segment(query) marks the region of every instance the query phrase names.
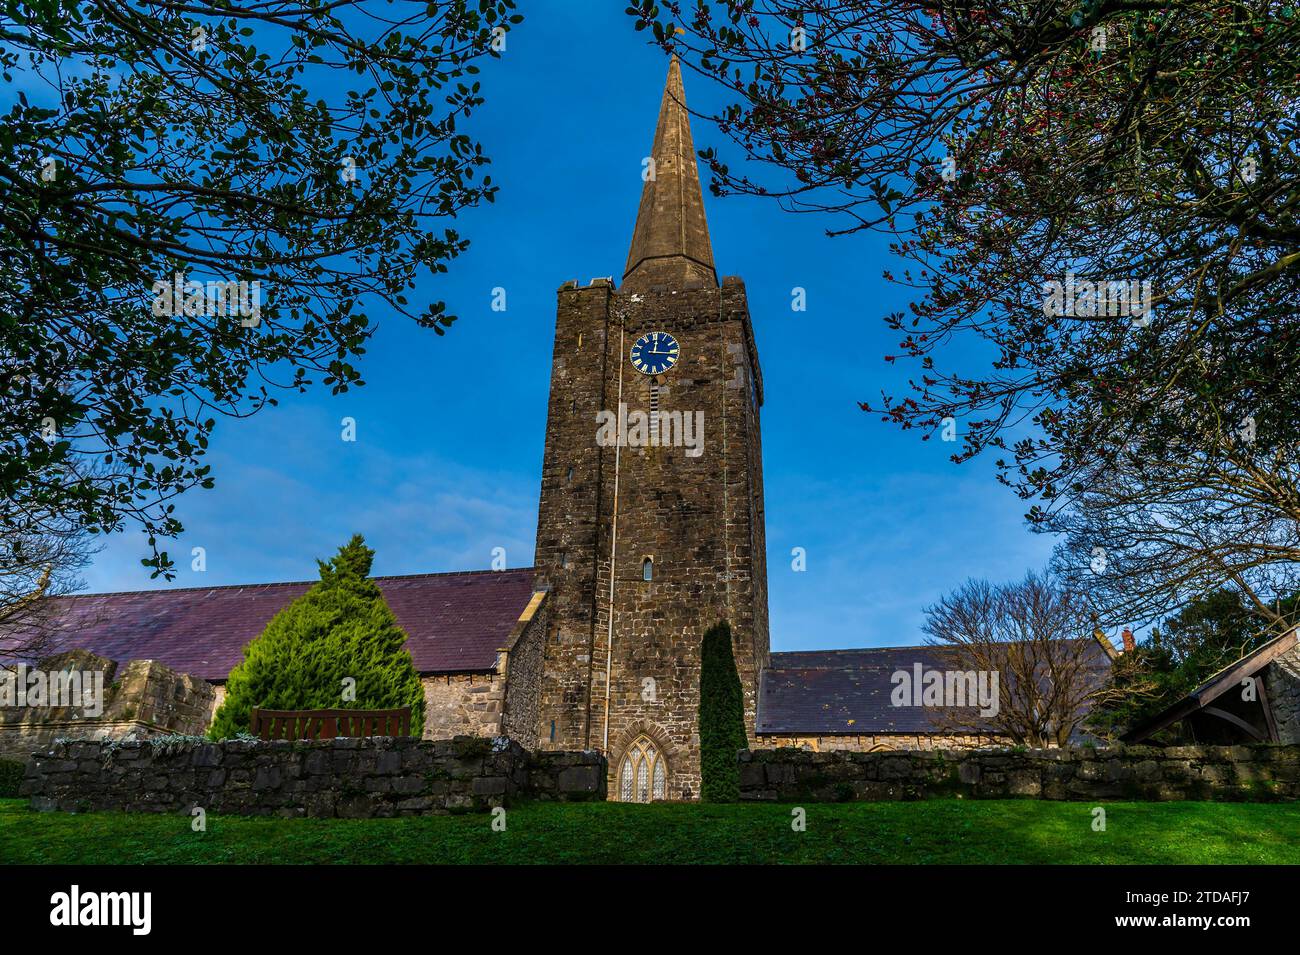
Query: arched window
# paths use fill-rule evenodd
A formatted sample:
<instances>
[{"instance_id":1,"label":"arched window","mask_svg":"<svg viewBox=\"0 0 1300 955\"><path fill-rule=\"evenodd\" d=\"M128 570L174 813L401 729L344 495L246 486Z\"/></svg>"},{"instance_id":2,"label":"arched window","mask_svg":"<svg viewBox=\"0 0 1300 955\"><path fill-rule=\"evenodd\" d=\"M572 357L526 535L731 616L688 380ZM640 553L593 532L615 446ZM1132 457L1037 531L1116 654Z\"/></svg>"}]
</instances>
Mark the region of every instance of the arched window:
<instances>
[{"instance_id":1,"label":"arched window","mask_svg":"<svg viewBox=\"0 0 1300 955\"><path fill-rule=\"evenodd\" d=\"M653 558L647 557L643 559L642 569L643 581L653 581Z\"/></svg>"},{"instance_id":2,"label":"arched window","mask_svg":"<svg viewBox=\"0 0 1300 955\"><path fill-rule=\"evenodd\" d=\"M619 775L619 801L646 803L654 799L665 799L668 782L668 767L665 759L654 743L642 735L634 741L622 758Z\"/></svg>"}]
</instances>

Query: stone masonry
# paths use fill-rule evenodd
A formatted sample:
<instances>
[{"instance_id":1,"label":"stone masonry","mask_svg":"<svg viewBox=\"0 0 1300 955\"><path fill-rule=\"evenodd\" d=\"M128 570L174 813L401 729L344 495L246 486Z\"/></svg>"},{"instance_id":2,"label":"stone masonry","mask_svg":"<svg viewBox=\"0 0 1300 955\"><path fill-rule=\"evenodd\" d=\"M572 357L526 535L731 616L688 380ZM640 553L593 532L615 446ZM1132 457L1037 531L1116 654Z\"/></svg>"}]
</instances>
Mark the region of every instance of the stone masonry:
<instances>
[{"instance_id":1,"label":"stone masonry","mask_svg":"<svg viewBox=\"0 0 1300 955\"><path fill-rule=\"evenodd\" d=\"M103 712L96 717L86 717L80 707L0 707L0 757L25 759L31 752L48 747L61 737L99 738L144 738L164 734L198 734L205 731L214 712L217 694L211 683L175 671L153 660L132 660L124 666L84 650L73 650L40 661L35 667L50 674L61 670L99 671L104 674Z\"/></svg>"},{"instance_id":2,"label":"stone masonry","mask_svg":"<svg viewBox=\"0 0 1300 955\"><path fill-rule=\"evenodd\" d=\"M1300 745L1263 744L1248 746L1135 747L881 752L870 753L839 751L813 752L787 748L740 753L741 800L750 801L820 802L912 800L930 798L1037 798L1053 800L1153 800L1294 801L1300 798Z\"/></svg>"},{"instance_id":3,"label":"stone masonry","mask_svg":"<svg viewBox=\"0 0 1300 955\"><path fill-rule=\"evenodd\" d=\"M731 624L750 733L755 724L758 677L769 656L759 413L763 389L744 285L738 278L716 281L677 64L672 64L653 149L658 174L645 188L622 288L599 278L584 288L569 282L559 290L535 562L553 591L538 726L541 748L604 750L613 776L630 744L643 735L668 759L667 797L694 798L699 793L698 712L700 644L705 630L723 618ZM618 447L597 445L597 414L617 411L621 402L630 412L703 413L703 454L691 457L682 446ZM632 368L627 354L641 333L665 331L679 341L681 357L673 368L651 379ZM644 561L652 561L653 580L643 580Z\"/></svg>"},{"instance_id":4,"label":"stone masonry","mask_svg":"<svg viewBox=\"0 0 1300 955\"><path fill-rule=\"evenodd\" d=\"M606 774L604 760L595 752L531 754L513 740L466 737L433 741L404 738L339 739L309 742L230 740L215 743L181 737L164 737L143 741L63 741L29 760L20 792L37 810L184 813L195 807L224 814L366 818L485 810L524 799L559 801L604 800Z\"/></svg>"},{"instance_id":5,"label":"stone masonry","mask_svg":"<svg viewBox=\"0 0 1300 955\"><path fill-rule=\"evenodd\" d=\"M816 752L835 750L863 752L914 750L965 749L1006 745L1008 739L989 736L948 734L941 736L926 734L854 734L850 735L825 735L791 736L762 735L752 744L753 748L766 749L794 748Z\"/></svg>"},{"instance_id":6,"label":"stone masonry","mask_svg":"<svg viewBox=\"0 0 1300 955\"><path fill-rule=\"evenodd\" d=\"M1300 744L1300 646L1272 661L1263 671L1264 685L1277 727L1280 742L1288 744Z\"/></svg>"},{"instance_id":7,"label":"stone masonry","mask_svg":"<svg viewBox=\"0 0 1300 955\"><path fill-rule=\"evenodd\" d=\"M444 739L459 735L486 737L506 735L529 748L536 747L544 645L549 617L549 603L545 592L537 592L498 653L496 672L435 675L429 674L422 677L426 706L423 739Z\"/></svg>"}]
</instances>

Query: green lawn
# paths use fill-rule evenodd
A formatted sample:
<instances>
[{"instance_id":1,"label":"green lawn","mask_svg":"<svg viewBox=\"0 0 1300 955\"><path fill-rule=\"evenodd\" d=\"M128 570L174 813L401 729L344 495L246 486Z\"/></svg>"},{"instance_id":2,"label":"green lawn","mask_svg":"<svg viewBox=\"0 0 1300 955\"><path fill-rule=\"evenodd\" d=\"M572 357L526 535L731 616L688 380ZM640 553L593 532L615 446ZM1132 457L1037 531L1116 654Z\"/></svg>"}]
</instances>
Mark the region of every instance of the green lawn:
<instances>
[{"instance_id":1,"label":"green lawn","mask_svg":"<svg viewBox=\"0 0 1300 955\"><path fill-rule=\"evenodd\" d=\"M1300 806L1271 804L1171 803L1108 803L1105 833L1093 830L1090 804L1035 801L944 801L807 805L807 831L793 832L790 805L701 805L537 804L508 809L505 832L493 832L489 815L469 815L376 820L334 820L209 817L206 833L192 832L189 817L104 813L79 815L30 812L24 800L0 800L0 863L770 863L1300 863Z\"/></svg>"}]
</instances>

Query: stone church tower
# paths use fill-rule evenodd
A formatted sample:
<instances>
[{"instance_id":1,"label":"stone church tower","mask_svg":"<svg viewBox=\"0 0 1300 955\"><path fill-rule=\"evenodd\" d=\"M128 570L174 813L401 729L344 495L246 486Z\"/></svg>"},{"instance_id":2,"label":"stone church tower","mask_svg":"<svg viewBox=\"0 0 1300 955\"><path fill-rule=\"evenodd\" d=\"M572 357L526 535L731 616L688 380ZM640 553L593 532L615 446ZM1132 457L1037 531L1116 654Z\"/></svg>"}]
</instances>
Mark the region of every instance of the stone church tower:
<instances>
[{"instance_id":1,"label":"stone church tower","mask_svg":"<svg viewBox=\"0 0 1300 955\"><path fill-rule=\"evenodd\" d=\"M551 627L545 648L538 739L545 749L602 749L609 757L612 799L697 798L700 787L698 718L701 638L711 625L725 618L732 626L734 653L744 689L747 731L753 740L758 679L769 660L763 495L759 418L762 384L744 285L737 277L717 280L679 66L675 59L670 66L622 284L599 279L584 287L568 281L559 290L535 562L551 591Z\"/></svg>"}]
</instances>

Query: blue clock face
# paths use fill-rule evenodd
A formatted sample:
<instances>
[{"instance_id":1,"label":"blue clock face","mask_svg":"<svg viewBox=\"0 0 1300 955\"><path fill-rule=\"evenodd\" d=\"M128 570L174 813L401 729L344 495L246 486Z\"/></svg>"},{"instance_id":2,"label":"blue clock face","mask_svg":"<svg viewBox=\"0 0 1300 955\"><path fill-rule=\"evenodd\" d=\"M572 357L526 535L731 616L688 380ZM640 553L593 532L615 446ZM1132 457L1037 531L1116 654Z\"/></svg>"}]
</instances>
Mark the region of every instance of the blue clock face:
<instances>
[{"instance_id":1,"label":"blue clock face","mask_svg":"<svg viewBox=\"0 0 1300 955\"><path fill-rule=\"evenodd\" d=\"M630 354L630 359L634 367L643 374L650 375L662 374L676 363L680 354L679 343L668 333L655 331L644 334L633 345Z\"/></svg>"}]
</instances>

